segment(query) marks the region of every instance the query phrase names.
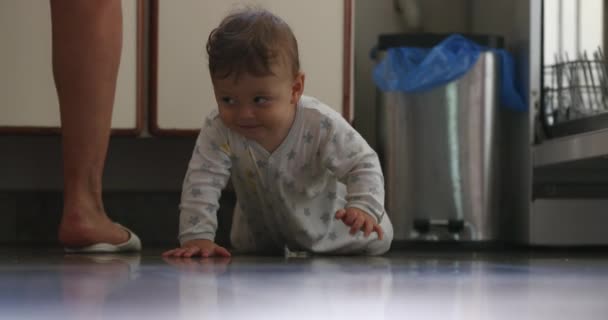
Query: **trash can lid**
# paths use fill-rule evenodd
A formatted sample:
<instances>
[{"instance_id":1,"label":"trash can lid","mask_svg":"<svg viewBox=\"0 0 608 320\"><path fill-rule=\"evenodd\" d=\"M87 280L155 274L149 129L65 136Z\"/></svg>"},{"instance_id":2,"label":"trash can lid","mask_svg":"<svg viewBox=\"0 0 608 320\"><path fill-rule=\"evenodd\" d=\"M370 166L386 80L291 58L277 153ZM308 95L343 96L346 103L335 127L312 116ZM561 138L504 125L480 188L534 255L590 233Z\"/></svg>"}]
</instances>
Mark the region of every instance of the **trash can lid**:
<instances>
[{"instance_id":1,"label":"trash can lid","mask_svg":"<svg viewBox=\"0 0 608 320\"><path fill-rule=\"evenodd\" d=\"M396 34L379 34L377 50L385 50L394 47L407 47L430 48L434 47L446 38L453 34L423 33L400 33ZM500 36L477 34L461 34L466 38L473 41L482 46L498 49L504 48L504 38Z\"/></svg>"}]
</instances>

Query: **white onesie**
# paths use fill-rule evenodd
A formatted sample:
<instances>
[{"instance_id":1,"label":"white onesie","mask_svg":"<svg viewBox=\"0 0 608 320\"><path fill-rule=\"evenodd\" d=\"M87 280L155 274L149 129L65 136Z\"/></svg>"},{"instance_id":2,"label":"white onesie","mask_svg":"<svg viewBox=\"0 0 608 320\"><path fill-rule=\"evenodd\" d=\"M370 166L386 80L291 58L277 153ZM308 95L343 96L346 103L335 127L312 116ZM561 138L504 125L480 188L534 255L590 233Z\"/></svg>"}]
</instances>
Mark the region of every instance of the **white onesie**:
<instances>
[{"instance_id":1,"label":"white onesie","mask_svg":"<svg viewBox=\"0 0 608 320\"><path fill-rule=\"evenodd\" d=\"M285 245L292 250L304 250L316 253L339 254L382 254L388 250L393 237L392 225L384 209L384 181L378 158L375 152L339 113L311 97L303 96L299 101L294 122L286 138L274 152L270 153L257 143L229 130L221 121L217 111L212 112L207 118L197 140L195 149L184 181L180 209L180 243L195 239L214 240L217 227L217 217L218 201L222 190L231 177L237 197L230 240L234 248L240 251L253 252L282 251ZM335 218L336 211L347 206L363 209L379 222L384 232L384 239L379 241L375 232L366 239L361 231L354 235L349 234L350 228Z\"/></svg>"}]
</instances>

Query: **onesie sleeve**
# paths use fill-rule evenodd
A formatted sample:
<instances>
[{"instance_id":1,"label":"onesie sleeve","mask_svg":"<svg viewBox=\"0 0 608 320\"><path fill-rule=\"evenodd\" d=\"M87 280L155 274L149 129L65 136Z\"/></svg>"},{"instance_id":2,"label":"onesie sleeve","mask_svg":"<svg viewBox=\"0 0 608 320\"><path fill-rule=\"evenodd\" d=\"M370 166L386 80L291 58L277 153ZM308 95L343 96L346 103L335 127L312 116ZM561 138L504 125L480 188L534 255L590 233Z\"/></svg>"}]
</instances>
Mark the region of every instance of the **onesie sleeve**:
<instances>
[{"instance_id":1,"label":"onesie sleeve","mask_svg":"<svg viewBox=\"0 0 608 320\"><path fill-rule=\"evenodd\" d=\"M199 134L183 183L180 205L179 231L179 240L181 244L194 239L206 239L214 241L217 228L217 211L219 207L219 200L222 190L226 185L229 178L231 165L230 148L227 137L227 130L221 123L215 112L208 116Z\"/></svg>"},{"instance_id":2,"label":"onesie sleeve","mask_svg":"<svg viewBox=\"0 0 608 320\"><path fill-rule=\"evenodd\" d=\"M378 157L376 153L359 133L342 117L325 115L321 121L321 137L320 148L324 166L335 174L339 180L347 186L346 207L353 207L361 209L376 218L377 222L381 221L385 213L384 204L384 179Z\"/></svg>"}]
</instances>

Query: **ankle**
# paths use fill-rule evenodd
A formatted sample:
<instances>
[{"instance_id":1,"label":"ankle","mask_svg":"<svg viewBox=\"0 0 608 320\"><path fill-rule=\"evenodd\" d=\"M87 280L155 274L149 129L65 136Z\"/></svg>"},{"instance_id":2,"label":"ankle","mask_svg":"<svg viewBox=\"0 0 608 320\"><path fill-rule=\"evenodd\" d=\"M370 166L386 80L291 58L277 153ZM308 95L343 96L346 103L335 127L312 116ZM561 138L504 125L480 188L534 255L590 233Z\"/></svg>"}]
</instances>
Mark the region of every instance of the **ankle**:
<instances>
[{"instance_id":1,"label":"ankle","mask_svg":"<svg viewBox=\"0 0 608 320\"><path fill-rule=\"evenodd\" d=\"M103 211L102 190L102 183L101 178L91 172L88 174L82 173L78 174L74 173L65 175L64 179L64 204L68 207L73 207L77 209L85 209L90 210Z\"/></svg>"},{"instance_id":2,"label":"ankle","mask_svg":"<svg viewBox=\"0 0 608 320\"><path fill-rule=\"evenodd\" d=\"M105 216L105 211L102 199L100 194L92 194L84 192L69 192L66 190L63 197L63 217L67 216L75 218L84 218L96 216Z\"/></svg>"}]
</instances>

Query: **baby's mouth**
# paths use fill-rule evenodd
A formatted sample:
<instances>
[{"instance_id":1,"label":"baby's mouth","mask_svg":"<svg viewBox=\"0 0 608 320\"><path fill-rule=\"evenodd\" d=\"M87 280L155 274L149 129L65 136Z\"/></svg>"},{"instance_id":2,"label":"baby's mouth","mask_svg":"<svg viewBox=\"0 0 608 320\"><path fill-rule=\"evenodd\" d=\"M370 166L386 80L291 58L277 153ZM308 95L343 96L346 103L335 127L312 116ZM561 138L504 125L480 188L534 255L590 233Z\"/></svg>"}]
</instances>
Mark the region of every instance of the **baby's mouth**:
<instances>
[{"instance_id":1,"label":"baby's mouth","mask_svg":"<svg viewBox=\"0 0 608 320\"><path fill-rule=\"evenodd\" d=\"M260 125L246 124L239 124L237 125L240 130L247 131L252 131L257 129L261 126Z\"/></svg>"}]
</instances>

